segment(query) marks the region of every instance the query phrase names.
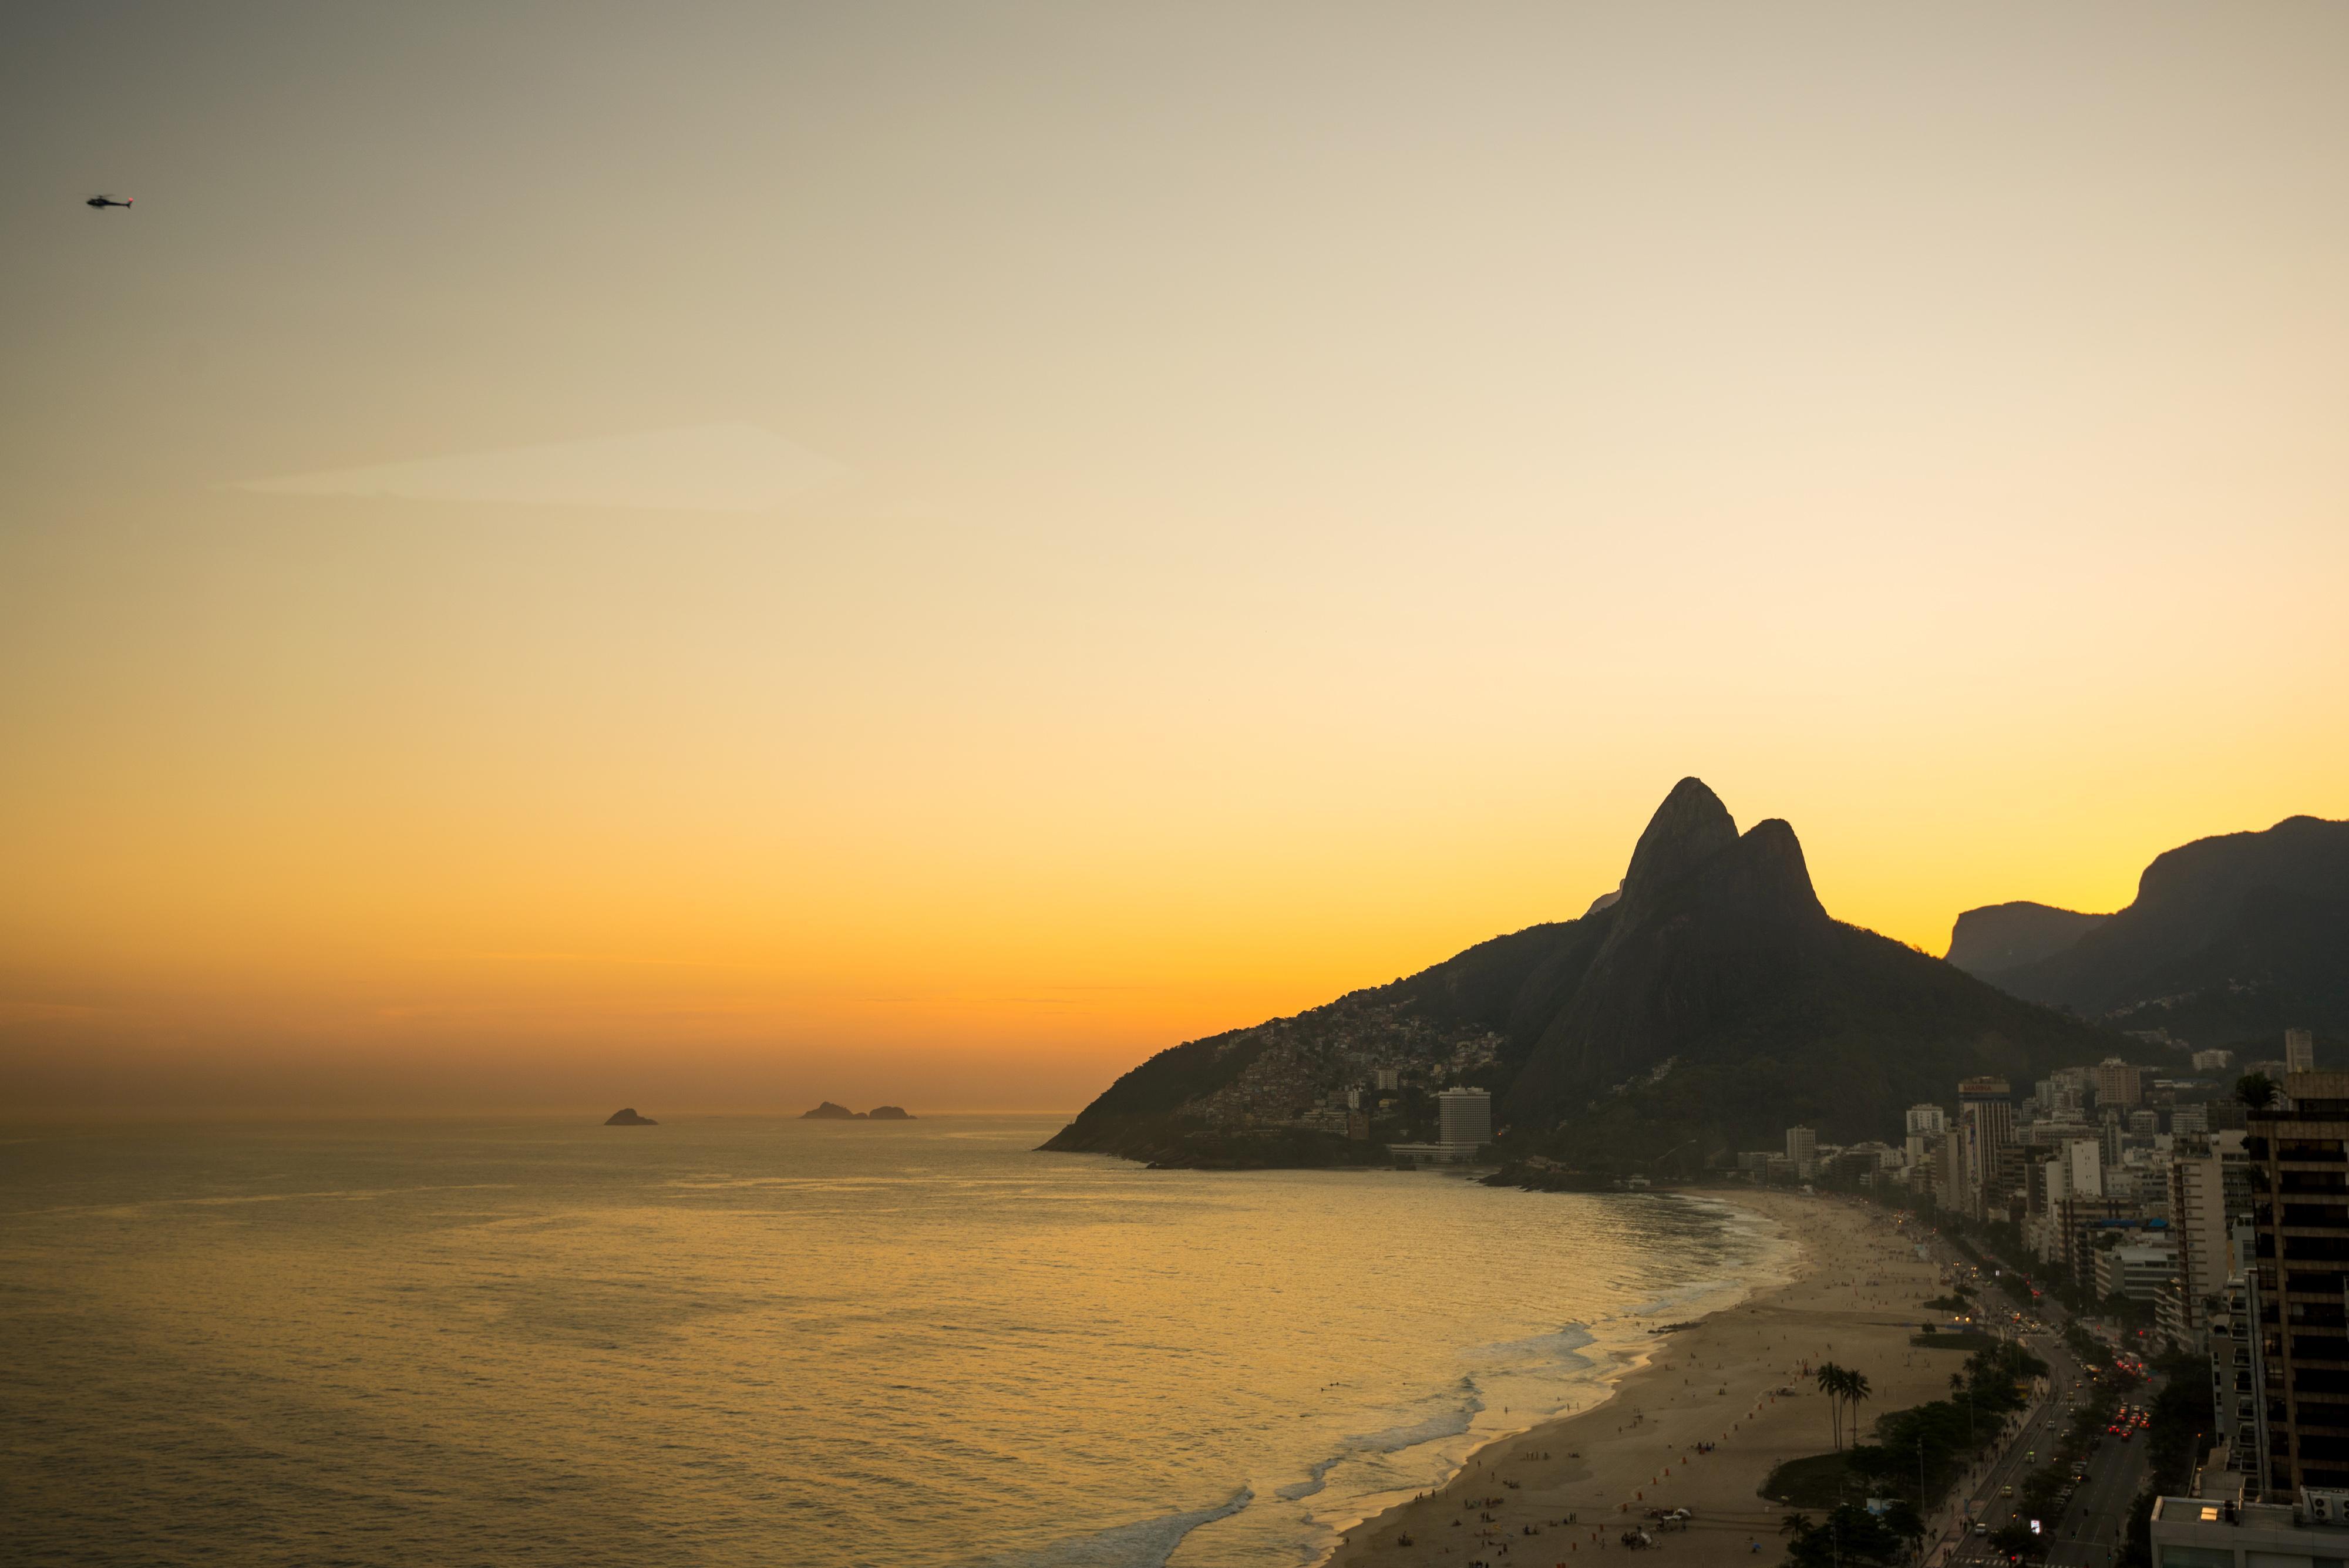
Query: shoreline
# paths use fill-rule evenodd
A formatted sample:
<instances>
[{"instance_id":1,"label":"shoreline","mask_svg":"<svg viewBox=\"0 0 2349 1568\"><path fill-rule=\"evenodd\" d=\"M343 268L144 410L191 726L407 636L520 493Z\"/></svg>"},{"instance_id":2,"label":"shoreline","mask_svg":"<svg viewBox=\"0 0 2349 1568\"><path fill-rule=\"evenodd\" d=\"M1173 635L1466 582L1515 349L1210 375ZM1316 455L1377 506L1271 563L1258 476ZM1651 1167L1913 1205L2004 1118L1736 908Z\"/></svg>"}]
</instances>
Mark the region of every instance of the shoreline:
<instances>
[{"instance_id":1,"label":"shoreline","mask_svg":"<svg viewBox=\"0 0 2349 1568\"><path fill-rule=\"evenodd\" d=\"M1865 1372L1876 1390L1859 1420L1939 1397L1956 1361L1909 1344L1927 1297L1939 1293L1939 1267L1916 1257L1911 1232L1895 1229L1890 1212L1837 1199L1756 1191L1699 1194L1764 1222L1789 1247L1778 1277L1628 1354L1589 1406L1485 1441L1442 1486L1343 1527L1319 1565L1454 1563L1514 1546L1529 1561L1568 1562L1584 1552L1622 1549L1614 1537L1651 1507L1687 1507L1697 1516L1688 1530L1655 1537L1676 1560L1769 1566L1784 1558L1777 1523L1785 1509L1761 1497L1758 1490L1776 1464L1829 1449L1828 1407L1803 1372L1825 1357Z\"/></svg>"},{"instance_id":2,"label":"shoreline","mask_svg":"<svg viewBox=\"0 0 2349 1568\"><path fill-rule=\"evenodd\" d=\"M1311 1568L1338 1568L1346 1562L1350 1539L1417 1501L1442 1497L1479 1468L1494 1449L1511 1442L1535 1438L1603 1410L1616 1400L1626 1386L1652 1366L1669 1338L1725 1313L1735 1312L1797 1281L1810 1263L1809 1256L1777 1219L1757 1208L1710 1190L1655 1194L1718 1204L1767 1229L1761 1244L1767 1250L1755 1265L1755 1278L1737 1282L1742 1294L1723 1304L1702 1309L1697 1318L1675 1324L1659 1323L1610 1343L1596 1334L1581 1353L1593 1358L1593 1375L1587 1386L1599 1391L1588 1405L1539 1417L1520 1427L1494 1432L1467 1451L1436 1488L1406 1499L1399 1492L1384 1494L1392 1500L1377 1511L1330 1527L1337 1539L1313 1563ZM1661 1306L1653 1314L1626 1313L1615 1321L1630 1324L1695 1309L1692 1304Z\"/></svg>"}]
</instances>

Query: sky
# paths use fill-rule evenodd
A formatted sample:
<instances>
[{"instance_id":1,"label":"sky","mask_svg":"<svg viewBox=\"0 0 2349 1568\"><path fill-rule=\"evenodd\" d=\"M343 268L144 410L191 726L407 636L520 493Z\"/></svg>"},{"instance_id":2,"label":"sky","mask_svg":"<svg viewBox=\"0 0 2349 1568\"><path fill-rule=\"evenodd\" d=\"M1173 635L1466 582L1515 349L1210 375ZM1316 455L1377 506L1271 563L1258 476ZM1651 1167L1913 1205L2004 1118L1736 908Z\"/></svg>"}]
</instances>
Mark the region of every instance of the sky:
<instances>
[{"instance_id":1,"label":"sky","mask_svg":"<svg viewBox=\"0 0 2349 1568\"><path fill-rule=\"evenodd\" d=\"M1305 1008L1591 902L1675 779L1702 776L1740 820L1791 820L1829 910L1939 954L1960 909L2015 898L2109 910L2162 848L2302 814L2349 817L2349 11L2317 5L606 5L562 3L402 7L24 4L0 12L0 1097L16 1114L799 1109L821 1098L934 1110L1073 1109L1153 1049Z\"/></svg>"}]
</instances>

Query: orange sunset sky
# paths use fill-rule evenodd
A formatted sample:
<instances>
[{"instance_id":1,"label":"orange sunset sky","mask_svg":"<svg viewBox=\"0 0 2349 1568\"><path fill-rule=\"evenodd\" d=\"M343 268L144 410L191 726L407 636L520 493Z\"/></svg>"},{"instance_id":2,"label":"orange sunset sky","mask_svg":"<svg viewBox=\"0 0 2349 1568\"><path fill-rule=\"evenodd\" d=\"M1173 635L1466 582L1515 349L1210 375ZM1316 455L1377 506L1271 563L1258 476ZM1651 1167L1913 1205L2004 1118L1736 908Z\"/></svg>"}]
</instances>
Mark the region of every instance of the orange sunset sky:
<instances>
[{"instance_id":1,"label":"orange sunset sky","mask_svg":"<svg viewBox=\"0 0 2349 1568\"><path fill-rule=\"evenodd\" d=\"M1072 1109L1147 1051L1392 979L1494 933L1582 912L1677 777L1702 775L1739 817L1792 820L1829 910L1940 953L1960 909L2013 898L2111 909L2161 848L2301 814L2349 816L2348 10L2317 5L920 6L9 7L0 24L0 1101L17 1113L864 1107Z\"/></svg>"}]
</instances>

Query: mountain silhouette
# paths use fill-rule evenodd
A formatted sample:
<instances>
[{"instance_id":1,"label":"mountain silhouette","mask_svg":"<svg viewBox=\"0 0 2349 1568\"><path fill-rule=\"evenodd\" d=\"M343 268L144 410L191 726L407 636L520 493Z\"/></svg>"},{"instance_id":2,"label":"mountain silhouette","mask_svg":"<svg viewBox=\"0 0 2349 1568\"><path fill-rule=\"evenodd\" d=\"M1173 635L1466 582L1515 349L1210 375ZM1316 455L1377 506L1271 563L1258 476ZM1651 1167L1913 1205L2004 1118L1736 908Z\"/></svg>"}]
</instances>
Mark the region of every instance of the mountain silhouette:
<instances>
[{"instance_id":1,"label":"mountain silhouette","mask_svg":"<svg viewBox=\"0 0 2349 1568\"><path fill-rule=\"evenodd\" d=\"M2333 1034L2349 1033L2349 823L2294 815L2265 830L2207 837L2163 853L2146 868L2132 904L2109 917L2082 916L2037 905L2003 905L1962 913L1953 932L1950 961L2014 995L2138 1031L2165 1028L2188 1044L2227 1045L2270 1036L2284 1026L2307 1026ZM2044 942L2013 939L2023 930L2006 911L2034 910L2075 922L2068 929L2034 914Z\"/></svg>"},{"instance_id":2,"label":"mountain silhouette","mask_svg":"<svg viewBox=\"0 0 2349 1568\"><path fill-rule=\"evenodd\" d=\"M2059 953L2110 917L2083 913L2028 901L2018 901L1966 910L1957 918L1946 961L1982 977L2020 967Z\"/></svg>"},{"instance_id":3,"label":"mountain silhouette","mask_svg":"<svg viewBox=\"0 0 2349 1568\"><path fill-rule=\"evenodd\" d=\"M1109 1151L1180 1162L1187 1151L1244 1135L1303 1158L1305 1139L1264 1128L1267 1114L1358 1073L1363 1060L1401 1055L1468 1062L1455 1076L1495 1092L1497 1121L1512 1129L1512 1145L1595 1166L1674 1158L1683 1165L1744 1147L1779 1147L1787 1125L1810 1124L1824 1141L1898 1137L1907 1104L1950 1099L1961 1076L2003 1074L2022 1088L2056 1064L2095 1060L2127 1044L2114 1035L2009 995L1910 947L1833 919L1817 900L1794 827L1771 818L1740 834L1725 805L1701 780L1685 778L1673 787L1636 844L1618 897L1575 919L1493 939L1419 973L1292 1017L1171 1048L1126 1074L1045 1147Z\"/></svg>"}]
</instances>

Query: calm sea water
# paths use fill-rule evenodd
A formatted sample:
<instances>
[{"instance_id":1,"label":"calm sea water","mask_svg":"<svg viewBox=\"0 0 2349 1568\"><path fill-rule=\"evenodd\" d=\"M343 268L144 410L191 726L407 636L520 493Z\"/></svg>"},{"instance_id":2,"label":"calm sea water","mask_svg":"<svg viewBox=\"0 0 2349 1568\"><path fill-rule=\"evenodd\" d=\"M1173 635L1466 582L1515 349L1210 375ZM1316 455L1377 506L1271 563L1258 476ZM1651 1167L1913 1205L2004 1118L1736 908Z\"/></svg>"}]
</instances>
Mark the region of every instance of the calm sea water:
<instances>
[{"instance_id":1,"label":"calm sea water","mask_svg":"<svg viewBox=\"0 0 2349 1568\"><path fill-rule=\"evenodd\" d=\"M1725 1209L1677 1198L1525 1195L1433 1173L1157 1173L1108 1158L1030 1153L1057 1124L1040 1118L941 1118L893 1126L717 1117L628 1129L526 1120L10 1133L0 1146L0 1556L54 1563L734 1564L1251 1565L1311 1563L1342 1526L1389 1499L1435 1484L1486 1438L1595 1398L1610 1352L1648 1345L1647 1326L1729 1300L1776 1258L1775 1242Z\"/></svg>"}]
</instances>

